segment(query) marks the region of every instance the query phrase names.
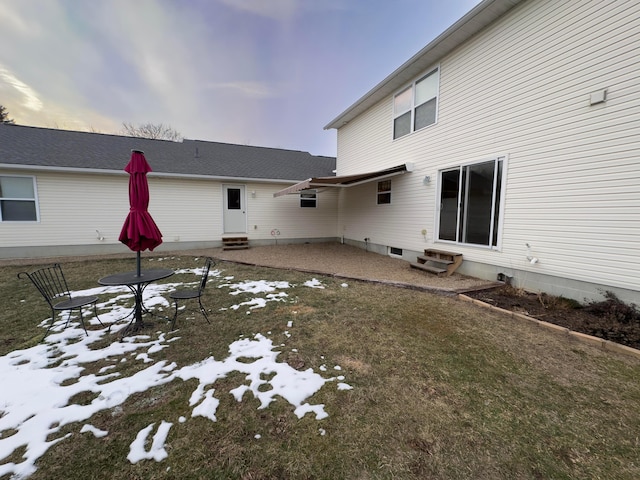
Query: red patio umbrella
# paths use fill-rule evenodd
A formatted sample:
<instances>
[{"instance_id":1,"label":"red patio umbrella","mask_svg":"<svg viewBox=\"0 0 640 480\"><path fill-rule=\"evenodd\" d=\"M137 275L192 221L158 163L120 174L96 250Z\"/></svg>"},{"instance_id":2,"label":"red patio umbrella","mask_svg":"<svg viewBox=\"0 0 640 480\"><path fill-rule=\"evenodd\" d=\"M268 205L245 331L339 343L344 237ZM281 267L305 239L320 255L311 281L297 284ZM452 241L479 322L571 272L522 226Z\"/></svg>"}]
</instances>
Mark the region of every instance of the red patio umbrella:
<instances>
[{"instance_id":1,"label":"red patio umbrella","mask_svg":"<svg viewBox=\"0 0 640 480\"><path fill-rule=\"evenodd\" d=\"M162 234L148 211L149 197L149 189L146 174L152 170L145 158L144 153L138 150L132 150L130 161L124 170L130 174L129 185L129 193L130 211L125 221L118 239L132 250L137 252L137 274L139 277L141 272L140 261L140 252L147 249L151 251L162 243Z\"/></svg>"}]
</instances>

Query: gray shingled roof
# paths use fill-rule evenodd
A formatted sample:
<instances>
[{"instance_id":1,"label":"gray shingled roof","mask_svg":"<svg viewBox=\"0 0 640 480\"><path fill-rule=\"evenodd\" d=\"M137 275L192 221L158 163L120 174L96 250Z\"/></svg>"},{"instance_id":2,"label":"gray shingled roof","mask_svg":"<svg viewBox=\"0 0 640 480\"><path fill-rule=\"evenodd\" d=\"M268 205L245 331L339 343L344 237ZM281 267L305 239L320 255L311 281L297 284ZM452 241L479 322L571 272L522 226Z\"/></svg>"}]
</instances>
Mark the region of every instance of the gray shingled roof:
<instances>
[{"instance_id":1,"label":"gray shingled roof","mask_svg":"<svg viewBox=\"0 0 640 480\"><path fill-rule=\"evenodd\" d=\"M131 149L142 150L155 173L168 174L298 181L313 177L334 175L337 160L333 157L314 156L307 152L191 140L176 142L92 133L0 124L0 165L7 165L54 168L89 169L111 171L122 171L130 159Z\"/></svg>"}]
</instances>

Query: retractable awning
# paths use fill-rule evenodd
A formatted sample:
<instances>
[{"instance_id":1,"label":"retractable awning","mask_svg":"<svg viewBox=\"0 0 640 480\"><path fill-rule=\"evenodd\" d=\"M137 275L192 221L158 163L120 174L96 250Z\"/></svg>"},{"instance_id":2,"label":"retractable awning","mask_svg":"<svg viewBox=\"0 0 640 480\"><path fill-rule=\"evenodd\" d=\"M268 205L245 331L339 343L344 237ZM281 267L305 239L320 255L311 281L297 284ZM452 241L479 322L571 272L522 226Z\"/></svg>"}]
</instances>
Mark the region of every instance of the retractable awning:
<instances>
[{"instance_id":1,"label":"retractable awning","mask_svg":"<svg viewBox=\"0 0 640 480\"><path fill-rule=\"evenodd\" d=\"M349 187L362 184L368 182L398 175L413 171L414 166L411 162L382 170L359 174L341 176L325 177L316 177L305 180L274 193L274 197L297 193L302 190L323 187Z\"/></svg>"}]
</instances>

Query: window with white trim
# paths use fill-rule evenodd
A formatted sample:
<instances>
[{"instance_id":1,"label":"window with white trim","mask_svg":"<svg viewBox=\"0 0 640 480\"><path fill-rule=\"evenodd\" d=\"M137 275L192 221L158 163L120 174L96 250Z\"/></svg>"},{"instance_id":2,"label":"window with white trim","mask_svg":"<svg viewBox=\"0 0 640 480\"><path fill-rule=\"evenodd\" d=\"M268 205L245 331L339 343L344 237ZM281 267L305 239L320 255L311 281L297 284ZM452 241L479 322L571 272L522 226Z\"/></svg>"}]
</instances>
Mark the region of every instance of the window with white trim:
<instances>
[{"instance_id":1,"label":"window with white trim","mask_svg":"<svg viewBox=\"0 0 640 480\"><path fill-rule=\"evenodd\" d=\"M492 160L460 166L445 170L439 171L440 195L440 209L438 219L438 239L457 243L498 247L500 219L502 213L501 204L504 176L504 164L505 157L499 157Z\"/></svg>"},{"instance_id":2,"label":"window with white trim","mask_svg":"<svg viewBox=\"0 0 640 480\"><path fill-rule=\"evenodd\" d=\"M35 184L34 177L17 176L0 176L0 221L4 222L9 221L38 221Z\"/></svg>"},{"instance_id":3,"label":"window with white trim","mask_svg":"<svg viewBox=\"0 0 640 480\"><path fill-rule=\"evenodd\" d=\"M377 204L391 204L391 180L385 180L383 181L379 181L377 185Z\"/></svg>"},{"instance_id":4,"label":"window with white trim","mask_svg":"<svg viewBox=\"0 0 640 480\"><path fill-rule=\"evenodd\" d=\"M436 123L437 113L437 105L439 85L439 69L437 68L417 80L405 89L394 96L394 115L393 138L396 139L430 125Z\"/></svg>"},{"instance_id":5,"label":"window with white trim","mask_svg":"<svg viewBox=\"0 0 640 480\"><path fill-rule=\"evenodd\" d=\"M317 208L317 194L316 190L305 190L300 192L300 207L305 208Z\"/></svg>"}]
</instances>

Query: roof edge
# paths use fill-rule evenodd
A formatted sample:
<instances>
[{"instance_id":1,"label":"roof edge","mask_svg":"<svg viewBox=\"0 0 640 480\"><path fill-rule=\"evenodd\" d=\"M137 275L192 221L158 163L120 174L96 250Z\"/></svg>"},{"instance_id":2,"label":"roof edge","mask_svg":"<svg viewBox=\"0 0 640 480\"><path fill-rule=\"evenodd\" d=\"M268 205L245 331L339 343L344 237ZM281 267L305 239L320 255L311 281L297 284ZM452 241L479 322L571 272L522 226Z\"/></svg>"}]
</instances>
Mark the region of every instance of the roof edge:
<instances>
[{"instance_id":1,"label":"roof edge","mask_svg":"<svg viewBox=\"0 0 640 480\"><path fill-rule=\"evenodd\" d=\"M264 178L223 176L209 175L187 174L164 172L149 172L146 177L153 178L177 178L199 180L210 180L241 183L251 182L254 183L263 183L286 184L300 181L297 179L280 179ZM87 174L114 175L129 175L123 170L103 169L72 167L58 167L18 164L12 164L0 163L0 169L19 171L32 172L70 173Z\"/></svg>"},{"instance_id":2,"label":"roof edge","mask_svg":"<svg viewBox=\"0 0 640 480\"><path fill-rule=\"evenodd\" d=\"M524 0L483 0L399 67L324 127L324 130L338 129L346 124L388 95L388 90L396 90L407 82L397 80L400 75L409 69L420 60L425 59L425 63L434 64L474 35L495 21ZM451 45L446 45L447 41L452 41ZM423 67L428 69L428 64Z\"/></svg>"}]
</instances>

